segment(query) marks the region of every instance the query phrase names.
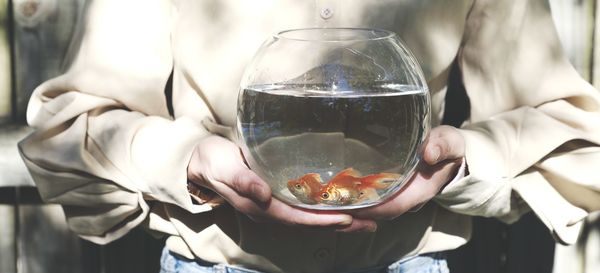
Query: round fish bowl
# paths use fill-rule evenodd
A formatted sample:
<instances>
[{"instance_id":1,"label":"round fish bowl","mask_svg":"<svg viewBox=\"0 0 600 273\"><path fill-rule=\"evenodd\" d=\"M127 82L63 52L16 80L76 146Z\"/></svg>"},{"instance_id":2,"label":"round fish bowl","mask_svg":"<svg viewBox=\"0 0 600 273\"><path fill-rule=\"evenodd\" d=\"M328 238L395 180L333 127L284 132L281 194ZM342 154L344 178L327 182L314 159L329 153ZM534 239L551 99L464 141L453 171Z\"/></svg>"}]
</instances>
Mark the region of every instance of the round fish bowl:
<instances>
[{"instance_id":1,"label":"round fish bowl","mask_svg":"<svg viewBox=\"0 0 600 273\"><path fill-rule=\"evenodd\" d=\"M275 197L291 205L310 209L331 210L351 209L376 205L397 192L410 178L420 160L421 150L430 129L430 96L423 74L415 58L394 33L379 29L315 28L283 31L267 40L258 51L243 76L238 102L237 128L243 153L251 169L269 184Z\"/></svg>"}]
</instances>

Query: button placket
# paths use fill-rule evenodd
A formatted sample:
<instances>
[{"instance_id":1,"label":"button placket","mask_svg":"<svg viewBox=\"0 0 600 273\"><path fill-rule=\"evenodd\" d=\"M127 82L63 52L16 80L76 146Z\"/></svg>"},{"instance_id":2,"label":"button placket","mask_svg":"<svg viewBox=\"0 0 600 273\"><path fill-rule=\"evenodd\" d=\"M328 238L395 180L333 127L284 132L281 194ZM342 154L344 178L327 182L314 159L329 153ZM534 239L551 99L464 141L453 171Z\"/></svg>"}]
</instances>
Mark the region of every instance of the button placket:
<instances>
[{"instance_id":1,"label":"button placket","mask_svg":"<svg viewBox=\"0 0 600 273\"><path fill-rule=\"evenodd\" d=\"M336 254L337 234L330 232L314 232L316 233L306 234L314 237L315 241L305 250L310 250L306 254L311 256L313 262L308 271L329 272L335 272L334 268L335 264Z\"/></svg>"},{"instance_id":2,"label":"button placket","mask_svg":"<svg viewBox=\"0 0 600 273\"><path fill-rule=\"evenodd\" d=\"M499 257L499 261L501 266L505 266L507 262L507 254L505 253L501 253Z\"/></svg>"},{"instance_id":3,"label":"button placket","mask_svg":"<svg viewBox=\"0 0 600 273\"><path fill-rule=\"evenodd\" d=\"M322 262L327 261L331 256L331 252L329 249L325 248L318 248L314 253L314 257L317 261Z\"/></svg>"}]
</instances>

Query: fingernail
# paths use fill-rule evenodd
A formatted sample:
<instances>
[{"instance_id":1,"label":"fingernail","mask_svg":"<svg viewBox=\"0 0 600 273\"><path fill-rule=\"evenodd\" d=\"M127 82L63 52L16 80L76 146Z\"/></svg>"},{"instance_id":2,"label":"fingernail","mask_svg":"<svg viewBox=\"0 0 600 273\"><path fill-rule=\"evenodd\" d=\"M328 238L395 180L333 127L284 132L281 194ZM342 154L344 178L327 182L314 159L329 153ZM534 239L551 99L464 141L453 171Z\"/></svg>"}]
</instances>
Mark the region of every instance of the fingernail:
<instances>
[{"instance_id":1,"label":"fingernail","mask_svg":"<svg viewBox=\"0 0 600 273\"><path fill-rule=\"evenodd\" d=\"M350 225L352 222L352 217L344 217L342 221L339 222L339 225Z\"/></svg>"},{"instance_id":2,"label":"fingernail","mask_svg":"<svg viewBox=\"0 0 600 273\"><path fill-rule=\"evenodd\" d=\"M440 148L436 146L430 149L429 150L429 156L432 162L437 162L439 160L440 154Z\"/></svg>"},{"instance_id":3,"label":"fingernail","mask_svg":"<svg viewBox=\"0 0 600 273\"><path fill-rule=\"evenodd\" d=\"M370 225L366 228L366 232L375 232L377 229L377 225Z\"/></svg>"}]
</instances>

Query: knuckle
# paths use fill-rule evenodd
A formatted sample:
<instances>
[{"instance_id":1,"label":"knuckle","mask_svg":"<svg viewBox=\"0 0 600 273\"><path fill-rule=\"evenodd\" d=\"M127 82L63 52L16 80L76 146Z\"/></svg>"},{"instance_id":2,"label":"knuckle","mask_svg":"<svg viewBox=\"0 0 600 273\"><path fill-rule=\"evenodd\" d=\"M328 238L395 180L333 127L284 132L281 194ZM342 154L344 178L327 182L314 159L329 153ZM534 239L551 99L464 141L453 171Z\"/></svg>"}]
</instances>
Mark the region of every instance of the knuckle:
<instances>
[{"instance_id":1,"label":"knuckle","mask_svg":"<svg viewBox=\"0 0 600 273\"><path fill-rule=\"evenodd\" d=\"M447 139L444 139L440 144L439 146L441 151L441 155L442 157L446 157L452 153L452 147L449 143Z\"/></svg>"},{"instance_id":2,"label":"knuckle","mask_svg":"<svg viewBox=\"0 0 600 273\"><path fill-rule=\"evenodd\" d=\"M245 173L241 171L238 171L233 175L231 183L232 183L232 187L238 192L243 193L248 193L249 188L249 184Z\"/></svg>"}]
</instances>

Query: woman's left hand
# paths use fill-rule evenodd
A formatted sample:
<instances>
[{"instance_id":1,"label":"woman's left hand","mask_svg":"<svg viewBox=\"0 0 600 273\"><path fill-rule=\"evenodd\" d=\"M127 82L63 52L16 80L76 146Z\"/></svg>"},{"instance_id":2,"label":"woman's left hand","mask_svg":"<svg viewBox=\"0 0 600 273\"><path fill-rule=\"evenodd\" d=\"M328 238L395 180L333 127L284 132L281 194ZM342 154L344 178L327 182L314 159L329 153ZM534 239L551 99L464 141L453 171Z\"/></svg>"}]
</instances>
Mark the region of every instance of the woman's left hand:
<instances>
[{"instance_id":1,"label":"woman's left hand","mask_svg":"<svg viewBox=\"0 0 600 273\"><path fill-rule=\"evenodd\" d=\"M464 139L460 133L456 128L449 126L439 126L432 129L428 140L423 149L423 162L418 166L415 174L399 192L383 203L372 207L351 211L351 215L360 219L391 220L410 210L418 209L436 195L450 180L454 178L465 154L465 144Z\"/></svg>"}]
</instances>

